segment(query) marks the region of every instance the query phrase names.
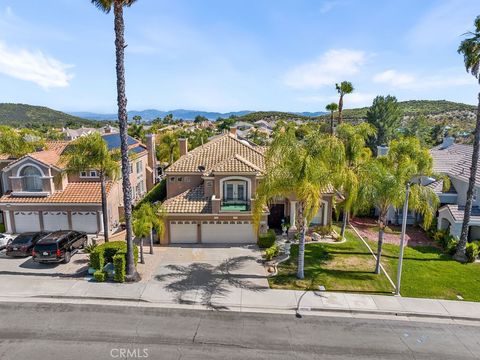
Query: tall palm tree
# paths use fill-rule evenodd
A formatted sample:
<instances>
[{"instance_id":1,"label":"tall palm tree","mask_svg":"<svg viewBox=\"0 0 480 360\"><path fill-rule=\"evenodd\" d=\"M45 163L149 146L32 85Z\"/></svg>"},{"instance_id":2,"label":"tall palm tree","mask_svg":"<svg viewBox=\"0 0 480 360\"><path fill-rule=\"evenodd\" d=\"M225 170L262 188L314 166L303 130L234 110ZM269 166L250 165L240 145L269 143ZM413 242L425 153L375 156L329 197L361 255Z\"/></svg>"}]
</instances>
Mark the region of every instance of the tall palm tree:
<instances>
[{"instance_id":1,"label":"tall palm tree","mask_svg":"<svg viewBox=\"0 0 480 360\"><path fill-rule=\"evenodd\" d=\"M133 248L132 225L132 193L131 184L129 178L129 167L130 165L128 153L127 129L128 125L127 108L127 100L125 92L125 78L124 51L125 47L123 9L124 6L130 6L137 0L91 0L92 3L103 12L108 13L113 9L114 15L115 46L116 54L116 72L118 116L121 145L122 182L124 206L124 211L126 230L127 256L126 254L126 281L134 281L139 278L135 269Z\"/></svg>"},{"instance_id":2,"label":"tall palm tree","mask_svg":"<svg viewBox=\"0 0 480 360\"><path fill-rule=\"evenodd\" d=\"M99 176L101 187L102 209L104 233L105 242L109 241L108 213L106 184L107 180L116 180L120 172L119 159L120 161L120 155L118 151L109 151L107 144L99 133L95 132L85 136L80 137L71 143L66 149L62 157L62 161L65 167L65 172L69 174L78 174L82 171L88 171L95 170Z\"/></svg>"},{"instance_id":3,"label":"tall palm tree","mask_svg":"<svg viewBox=\"0 0 480 360\"><path fill-rule=\"evenodd\" d=\"M153 205L151 203L145 202L133 213L133 229L136 236L140 238L140 260L142 264L144 263L143 248L143 238L150 237L150 254L153 254L153 238L152 231L155 229L160 237L162 237L165 231L164 212L161 206Z\"/></svg>"},{"instance_id":4,"label":"tall palm tree","mask_svg":"<svg viewBox=\"0 0 480 360\"><path fill-rule=\"evenodd\" d=\"M385 230L387 226L387 213L392 206L397 209L402 207L406 194L406 185L416 177L432 175L432 159L427 149L422 148L418 139L414 138L404 138L397 141L392 141L390 145L389 154L371 161L368 170L371 176L361 184L358 192L360 201L356 203L368 207L375 206L378 211L378 225L379 229L376 266L375 273L379 274ZM439 203L438 197L433 190L419 184L412 184L409 199L409 209L415 211L423 216L423 224L425 228L430 226Z\"/></svg>"},{"instance_id":5,"label":"tall palm tree","mask_svg":"<svg viewBox=\"0 0 480 360\"><path fill-rule=\"evenodd\" d=\"M178 138L178 134L173 131L167 131L160 136L158 145L157 149L158 155L158 160L166 162L170 165L175 161L175 159L179 157Z\"/></svg>"},{"instance_id":6,"label":"tall palm tree","mask_svg":"<svg viewBox=\"0 0 480 360\"><path fill-rule=\"evenodd\" d=\"M326 106L326 109L328 112L329 110L331 115L330 120L330 132L332 136L334 133L334 112L338 110L338 106L336 103L332 102Z\"/></svg>"},{"instance_id":7,"label":"tall palm tree","mask_svg":"<svg viewBox=\"0 0 480 360\"><path fill-rule=\"evenodd\" d=\"M259 186L254 204L253 215L254 224L258 227L265 207L273 197L280 196L294 198L298 203L298 222L300 233L297 276L300 280L304 278L304 265L305 237L308 225L311 220L318 210L324 188L333 182L332 177L338 169L338 164L342 163L343 147L336 137L322 135L317 133L309 135L304 141L298 141L295 135L295 130L293 126L288 126L285 130L278 133L266 153L266 174Z\"/></svg>"},{"instance_id":8,"label":"tall palm tree","mask_svg":"<svg viewBox=\"0 0 480 360\"><path fill-rule=\"evenodd\" d=\"M343 99L346 94L351 94L354 90L354 88L351 82L346 81L342 81L339 85L338 82L335 86L337 91L340 96L339 98L338 109L339 116L338 121L339 124L341 124L343 120L342 116L343 106Z\"/></svg>"},{"instance_id":9,"label":"tall palm tree","mask_svg":"<svg viewBox=\"0 0 480 360\"><path fill-rule=\"evenodd\" d=\"M466 261L465 251L468 238L468 232L473 200L473 196L476 176L478 168L480 144L480 92L478 95L478 104L472 156L472 162L470 170L470 175L463 221L461 235L454 258L460 261ZM467 72L469 72L480 81L480 15L475 20L475 28L474 32L469 32L470 37L462 41L457 51L464 56L464 61Z\"/></svg>"},{"instance_id":10,"label":"tall palm tree","mask_svg":"<svg viewBox=\"0 0 480 360\"><path fill-rule=\"evenodd\" d=\"M357 200L359 188L359 184L368 180L371 175L368 171L369 163L371 159L371 151L367 146L367 142L370 137L375 135L376 131L374 127L367 123L362 123L356 126L345 123L339 126L337 130L337 136L343 142L345 149L345 162L341 172L339 172L337 188L341 191L344 198L343 207L343 221L340 235L343 239L350 213Z\"/></svg>"}]
</instances>

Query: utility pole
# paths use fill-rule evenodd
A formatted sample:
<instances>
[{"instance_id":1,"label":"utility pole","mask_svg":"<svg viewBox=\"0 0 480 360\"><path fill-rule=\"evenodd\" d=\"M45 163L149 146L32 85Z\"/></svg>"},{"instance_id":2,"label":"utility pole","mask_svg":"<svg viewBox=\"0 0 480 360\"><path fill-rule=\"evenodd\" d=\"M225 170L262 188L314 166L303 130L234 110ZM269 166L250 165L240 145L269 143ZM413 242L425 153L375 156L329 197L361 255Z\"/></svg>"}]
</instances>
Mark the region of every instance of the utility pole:
<instances>
[{"instance_id":1,"label":"utility pole","mask_svg":"<svg viewBox=\"0 0 480 360\"><path fill-rule=\"evenodd\" d=\"M397 278L395 295L399 296L400 294L401 277L403 261L404 249L404 244L405 240L406 230L408 211L408 207L410 188L411 185L409 181L406 186L406 195L404 204L403 209L402 230L401 232L400 247L398 264L397 273Z\"/></svg>"}]
</instances>

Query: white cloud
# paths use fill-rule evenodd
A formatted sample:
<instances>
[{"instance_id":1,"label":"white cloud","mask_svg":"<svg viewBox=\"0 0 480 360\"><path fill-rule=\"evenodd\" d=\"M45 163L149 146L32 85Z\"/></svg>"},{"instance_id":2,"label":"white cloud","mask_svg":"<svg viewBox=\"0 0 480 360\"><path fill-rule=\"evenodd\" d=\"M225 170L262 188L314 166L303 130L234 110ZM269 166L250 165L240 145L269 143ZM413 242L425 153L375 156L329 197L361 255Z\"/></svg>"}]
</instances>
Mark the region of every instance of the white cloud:
<instances>
[{"instance_id":1,"label":"white cloud","mask_svg":"<svg viewBox=\"0 0 480 360\"><path fill-rule=\"evenodd\" d=\"M9 47L4 43L0 41L0 73L22 80L33 82L45 89L57 87L65 87L69 85L69 81L73 78L73 74L66 71L72 66L64 64L56 59L45 54L40 51L32 52L25 49L13 49Z\"/></svg>"},{"instance_id":2,"label":"white cloud","mask_svg":"<svg viewBox=\"0 0 480 360\"><path fill-rule=\"evenodd\" d=\"M310 88L319 88L326 85L331 85L359 72L360 68L367 60L367 56L365 52L361 51L345 49L332 49L325 53L316 60L312 62L303 64L296 67L289 71L284 77L284 81L288 86L299 89Z\"/></svg>"},{"instance_id":3,"label":"white cloud","mask_svg":"<svg viewBox=\"0 0 480 360\"><path fill-rule=\"evenodd\" d=\"M419 77L409 73L404 73L393 70L389 70L376 74L373 78L373 82L387 84L394 88L409 90L426 90L430 89L469 85L473 84L474 78L466 74L459 69L453 75L451 71L444 70L441 75L436 75Z\"/></svg>"}]
</instances>

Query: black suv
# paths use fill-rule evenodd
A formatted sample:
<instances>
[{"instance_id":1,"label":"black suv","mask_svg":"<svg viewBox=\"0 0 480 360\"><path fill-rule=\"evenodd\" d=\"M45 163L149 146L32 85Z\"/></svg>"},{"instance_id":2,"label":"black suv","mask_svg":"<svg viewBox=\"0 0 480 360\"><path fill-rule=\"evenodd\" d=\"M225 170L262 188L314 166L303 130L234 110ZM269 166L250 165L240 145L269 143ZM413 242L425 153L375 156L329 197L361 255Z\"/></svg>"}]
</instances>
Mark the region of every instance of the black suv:
<instances>
[{"instance_id":1,"label":"black suv","mask_svg":"<svg viewBox=\"0 0 480 360\"><path fill-rule=\"evenodd\" d=\"M68 263L70 260L72 255L85 246L87 242L87 235L85 232L71 231L62 231L53 232L38 241L34 247L32 253L32 257L35 262L43 263L60 262Z\"/></svg>"},{"instance_id":2,"label":"black suv","mask_svg":"<svg viewBox=\"0 0 480 360\"><path fill-rule=\"evenodd\" d=\"M40 239L49 234L46 232L26 232L28 233L23 233L19 235L7 245L6 250L6 255L11 256L31 256L32 250L35 245Z\"/></svg>"}]
</instances>

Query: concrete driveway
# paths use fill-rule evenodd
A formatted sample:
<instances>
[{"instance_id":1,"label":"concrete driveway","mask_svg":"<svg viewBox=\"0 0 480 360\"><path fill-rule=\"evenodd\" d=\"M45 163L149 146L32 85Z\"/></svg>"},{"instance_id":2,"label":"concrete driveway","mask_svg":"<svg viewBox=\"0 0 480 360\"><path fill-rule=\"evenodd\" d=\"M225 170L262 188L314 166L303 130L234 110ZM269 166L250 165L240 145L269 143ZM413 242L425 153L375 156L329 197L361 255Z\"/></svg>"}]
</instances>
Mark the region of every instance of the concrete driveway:
<instances>
[{"instance_id":1,"label":"concrete driveway","mask_svg":"<svg viewBox=\"0 0 480 360\"><path fill-rule=\"evenodd\" d=\"M159 262L143 294L147 299L150 292L154 292L156 297L161 293L165 294L165 300L172 301L182 304L199 304L213 308L218 308L216 304L220 298L223 305L227 299L233 305L241 304L242 292L257 293L265 291L269 288L265 270L261 260L261 252L257 246L252 245L227 247L223 246L174 246L159 248L160 254Z\"/></svg>"},{"instance_id":2,"label":"concrete driveway","mask_svg":"<svg viewBox=\"0 0 480 360\"><path fill-rule=\"evenodd\" d=\"M15 275L32 276L55 277L71 277L84 276L88 269L88 259L87 254L77 253L71 257L71 261L67 264L60 263L58 264L40 264L33 261L31 257L10 257L6 256L5 251L0 251L0 275Z\"/></svg>"}]
</instances>

